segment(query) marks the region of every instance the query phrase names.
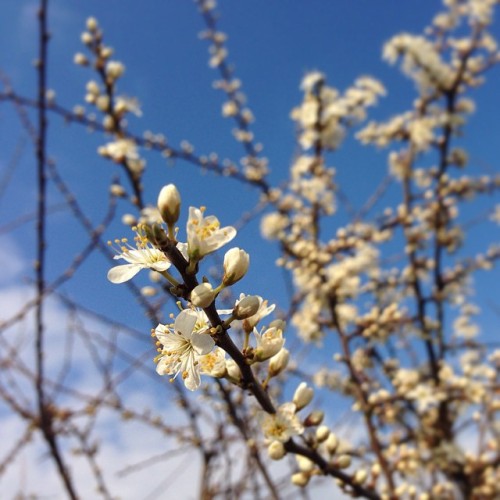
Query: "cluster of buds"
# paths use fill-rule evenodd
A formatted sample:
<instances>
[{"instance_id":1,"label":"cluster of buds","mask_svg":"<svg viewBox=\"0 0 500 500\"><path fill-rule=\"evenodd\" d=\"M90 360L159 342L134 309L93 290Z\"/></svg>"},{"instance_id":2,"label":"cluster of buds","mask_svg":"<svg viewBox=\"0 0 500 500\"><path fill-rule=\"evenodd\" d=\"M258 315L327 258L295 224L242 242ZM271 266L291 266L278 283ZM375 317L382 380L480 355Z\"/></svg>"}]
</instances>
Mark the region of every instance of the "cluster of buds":
<instances>
[{"instance_id":1,"label":"cluster of buds","mask_svg":"<svg viewBox=\"0 0 500 500\"><path fill-rule=\"evenodd\" d=\"M87 83L85 101L103 114L102 124L104 128L115 136L115 140L99 148L98 153L102 156L125 166L135 181L139 181L145 166L145 161L139 155L137 145L125 132L127 112L140 116L141 112L138 101L134 98L116 94L117 81L122 77L126 69L122 62L115 60L110 60L114 50L103 43L103 34L96 19L92 17L86 21L86 31L82 33L81 40L91 54L90 58L82 53L75 54L74 63L83 66L91 66L96 72L101 81L91 80ZM79 107L76 113L80 119L85 113L84 108Z\"/></svg>"}]
</instances>

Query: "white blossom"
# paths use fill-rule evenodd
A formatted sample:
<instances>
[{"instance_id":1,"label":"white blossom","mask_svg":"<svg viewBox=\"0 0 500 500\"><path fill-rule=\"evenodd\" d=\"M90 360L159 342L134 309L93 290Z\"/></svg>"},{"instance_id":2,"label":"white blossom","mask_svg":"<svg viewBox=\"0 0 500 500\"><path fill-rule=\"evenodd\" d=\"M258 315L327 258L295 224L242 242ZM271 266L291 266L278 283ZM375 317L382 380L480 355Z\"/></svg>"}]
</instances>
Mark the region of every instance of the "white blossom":
<instances>
[{"instance_id":1,"label":"white blossom","mask_svg":"<svg viewBox=\"0 0 500 500\"><path fill-rule=\"evenodd\" d=\"M282 405L277 409L276 413L272 414L262 412L260 415L260 422L264 435L268 438L276 441L285 442L289 440L292 436L303 434L304 428L296 414L296 408L294 404L290 402Z\"/></svg>"},{"instance_id":2,"label":"white blossom","mask_svg":"<svg viewBox=\"0 0 500 500\"><path fill-rule=\"evenodd\" d=\"M215 251L233 239L236 235L236 230L231 226L220 228L219 220L214 216L204 217L204 208L199 209L194 207L189 207L189 217L187 223L188 253L190 259L199 260L204 256Z\"/></svg>"},{"instance_id":3,"label":"white blossom","mask_svg":"<svg viewBox=\"0 0 500 500\"><path fill-rule=\"evenodd\" d=\"M162 346L161 353L156 357L157 366L156 371L161 375L173 375L174 379L180 373L187 388L192 391L196 390L201 383L199 358L209 353L214 348L215 342L207 332L207 327L201 322L199 314L192 310L183 310L176 318L173 327L159 324L155 331L155 335Z\"/></svg>"},{"instance_id":4,"label":"white blossom","mask_svg":"<svg viewBox=\"0 0 500 500\"><path fill-rule=\"evenodd\" d=\"M114 241L119 246L120 252L113 259L122 259L129 263L111 268L108 272L107 277L113 283L117 284L125 282L131 279L142 269L150 269L161 273L167 270L171 265L171 263L162 251L154 247L149 243L143 230L140 227L136 229L136 234L135 239L136 248L131 246L126 238ZM111 246L111 241L107 243Z\"/></svg>"}]
</instances>

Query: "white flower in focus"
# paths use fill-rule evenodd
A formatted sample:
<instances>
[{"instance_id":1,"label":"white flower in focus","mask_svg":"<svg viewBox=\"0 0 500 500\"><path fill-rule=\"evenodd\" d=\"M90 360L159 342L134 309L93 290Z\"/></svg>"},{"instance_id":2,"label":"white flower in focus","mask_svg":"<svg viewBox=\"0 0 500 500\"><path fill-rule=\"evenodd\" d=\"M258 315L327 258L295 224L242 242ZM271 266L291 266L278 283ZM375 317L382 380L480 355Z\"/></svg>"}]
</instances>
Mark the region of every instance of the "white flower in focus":
<instances>
[{"instance_id":1,"label":"white flower in focus","mask_svg":"<svg viewBox=\"0 0 500 500\"><path fill-rule=\"evenodd\" d=\"M295 404L289 402L280 406L275 414L261 413L260 416L260 422L264 435L268 438L274 441L286 442L293 436L302 434L304 430L303 426L295 413L296 409Z\"/></svg>"},{"instance_id":2,"label":"white flower in focus","mask_svg":"<svg viewBox=\"0 0 500 500\"><path fill-rule=\"evenodd\" d=\"M281 328L272 327L265 330L263 334L259 334L255 328L253 331L257 344L254 353L256 361L264 361L274 356L282 349L285 342L283 338L283 332Z\"/></svg>"},{"instance_id":3,"label":"white flower in focus","mask_svg":"<svg viewBox=\"0 0 500 500\"><path fill-rule=\"evenodd\" d=\"M183 310L177 317L172 328L166 325L159 324L155 331L156 337L163 347L160 354L155 360L158 364L156 370L158 374L163 375L167 374L176 377L180 372L187 390L195 391L201 383L200 370L200 357L209 353L215 345L214 339L206 332L206 326L200 325L200 317L195 310Z\"/></svg>"},{"instance_id":4,"label":"white flower in focus","mask_svg":"<svg viewBox=\"0 0 500 500\"><path fill-rule=\"evenodd\" d=\"M248 270L250 259L249 254L240 248L235 247L226 252L224 259L224 272L223 281L224 285L229 286L237 282L245 275Z\"/></svg>"},{"instance_id":5,"label":"white flower in focus","mask_svg":"<svg viewBox=\"0 0 500 500\"><path fill-rule=\"evenodd\" d=\"M127 239L115 240L115 244L119 245L120 253L113 258L116 259L122 259L128 262L128 264L119 265L112 268L108 271L107 278L113 283L117 284L125 282L131 279L142 269L150 269L161 273L165 271L171 266L171 262L167 258L160 250L150 245L144 232L139 228L135 228L136 234L135 240L136 248L127 243ZM111 241L107 243L111 246Z\"/></svg>"},{"instance_id":6,"label":"white flower in focus","mask_svg":"<svg viewBox=\"0 0 500 500\"><path fill-rule=\"evenodd\" d=\"M199 209L194 207L189 207L189 217L187 223L188 253L190 259L199 260L204 256L215 251L233 239L236 235L236 229L231 226L220 228L220 221L214 216L203 217L204 208Z\"/></svg>"}]
</instances>

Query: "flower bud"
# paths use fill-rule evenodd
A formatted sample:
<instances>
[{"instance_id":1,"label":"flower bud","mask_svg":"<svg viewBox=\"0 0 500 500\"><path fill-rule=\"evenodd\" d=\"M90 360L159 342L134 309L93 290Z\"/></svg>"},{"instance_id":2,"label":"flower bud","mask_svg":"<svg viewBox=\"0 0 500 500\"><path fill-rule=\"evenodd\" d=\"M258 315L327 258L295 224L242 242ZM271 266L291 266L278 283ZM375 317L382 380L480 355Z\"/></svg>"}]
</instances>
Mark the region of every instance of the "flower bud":
<instances>
[{"instance_id":1,"label":"flower bud","mask_svg":"<svg viewBox=\"0 0 500 500\"><path fill-rule=\"evenodd\" d=\"M157 289L151 286L145 286L141 288L141 295L143 295L145 297L152 297L156 295L157 293Z\"/></svg>"},{"instance_id":2,"label":"flower bud","mask_svg":"<svg viewBox=\"0 0 500 500\"><path fill-rule=\"evenodd\" d=\"M91 34L87 32L83 32L81 35L81 39L82 43L87 45L91 43L93 38Z\"/></svg>"},{"instance_id":3,"label":"flower bud","mask_svg":"<svg viewBox=\"0 0 500 500\"><path fill-rule=\"evenodd\" d=\"M175 224L179 218L181 201L180 195L175 185L173 184L168 184L161 189L158 198L157 206L162 218L167 224L171 226Z\"/></svg>"},{"instance_id":4,"label":"flower bud","mask_svg":"<svg viewBox=\"0 0 500 500\"><path fill-rule=\"evenodd\" d=\"M260 306L260 300L255 296L247 296L240 300L236 305L233 311L234 318L240 320L245 319L252 316L257 313Z\"/></svg>"},{"instance_id":5,"label":"flower bud","mask_svg":"<svg viewBox=\"0 0 500 500\"><path fill-rule=\"evenodd\" d=\"M294 485L299 487L303 487L307 486L308 483L310 478L309 474L307 474L303 472L299 472L292 475L291 480Z\"/></svg>"},{"instance_id":6,"label":"flower bud","mask_svg":"<svg viewBox=\"0 0 500 500\"><path fill-rule=\"evenodd\" d=\"M86 21L86 26L88 30L92 32L96 31L98 24L97 20L93 17L89 17Z\"/></svg>"},{"instance_id":7,"label":"flower bud","mask_svg":"<svg viewBox=\"0 0 500 500\"><path fill-rule=\"evenodd\" d=\"M284 446L282 442L278 441L273 441L268 447L268 454L271 459L275 460L279 460L283 458L286 454L286 451Z\"/></svg>"},{"instance_id":8,"label":"flower bud","mask_svg":"<svg viewBox=\"0 0 500 500\"><path fill-rule=\"evenodd\" d=\"M295 455L296 460L299 470L303 472L309 472L313 470L315 465L310 459L301 455Z\"/></svg>"},{"instance_id":9,"label":"flower bud","mask_svg":"<svg viewBox=\"0 0 500 500\"><path fill-rule=\"evenodd\" d=\"M339 443L337 436L333 433L330 433L325 443L326 448L328 452L332 455L334 454L338 447Z\"/></svg>"},{"instance_id":10,"label":"flower bud","mask_svg":"<svg viewBox=\"0 0 500 500\"><path fill-rule=\"evenodd\" d=\"M314 390L310 387L308 387L306 383L302 381L297 388L294 394L293 401L296 406L298 411L306 406L310 403L312 399L314 394Z\"/></svg>"},{"instance_id":11,"label":"flower bud","mask_svg":"<svg viewBox=\"0 0 500 500\"><path fill-rule=\"evenodd\" d=\"M112 184L110 187L110 192L113 196L118 197L124 197L126 196L126 192L124 188L124 187L119 184Z\"/></svg>"},{"instance_id":12,"label":"flower bud","mask_svg":"<svg viewBox=\"0 0 500 500\"><path fill-rule=\"evenodd\" d=\"M275 377L285 369L288 363L289 359L289 352L286 348L282 348L276 355L270 358L268 370L271 377Z\"/></svg>"},{"instance_id":13,"label":"flower bud","mask_svg":"<svg viewBox=\"0 0 500 500\"><path fill-rule=\"evenodd\" d=\"M224 259L224 270L223 283L225 286L229 286L240 280L247 272L249 265L249 254L243 250L236 247L226 252Z\"/></svg>"},{"instance_id":14,"label":"flower bud","mask_svg":"<svg viewBox=\"0 0 500 500\"><path fill-rule=\"evenodd\" d=\"M213 289L211 283L202 283L195 287L192 291L190 295L190 299L193 305L197 307L204 308L208 307L213 301L215 299L216 293Z\"/></svg>"},{"instance_id":15,"label":"flower bud","mask_svg":"<svg viewBox=\"0 0 500 500\"><path fill-rule=\"evenodd\" d=\"M364 469L361 469L357 470L353 478L353 482L357 484L362 484L366 481L368 474L366 470Z\"/></svg>"},{"instance_id":16,"label":"flower bud","mask_svg":"<svg viewBox=\"0 0 500 500\"><path fill-rule=\"evenodd\" d=\"M330 429L325 425L320 425L316 430L316 437L317 441L321 443L327 440L330 435Z\"/></svg>"},{"instance_id":17,"label":"flower bud","mask_svg":"<svg viewBox=\"0 0 500 500\"><path fill-rule=\"evenodd\" d=\"M349 467L351 464L351 457L348 455L342 455L337 459L336 463L337 467L341 468L339 469L344 469Z\"/></svg>"},{"instance_id":18,"label":"flower bud","mask_svg":"<svg viewBox=\"0 0 500 500\"><path fill-rule=\"evenodd\" d=\"M106 74L107 78L113 82L122 76L125 70L125 67L121 62L117 61L109 61L106 66Z\"/></svg>"},{"instance_id":19,"label":"flower bud","mask_svg":"<svg viewBox=\"0 0 500 500\"><path fill-rule=\"evenodd\" d=\"M80 53L76 53L74 56L74 62L75 64L85 66L89 64L89 62L87 58L84 54Z\"/></svg>"},{"instance_id":20,"label":"flower bud","mask_svg":"<svg viewBox=\"0 0 500 500\"><path fill-rule=\"evenodd\" d=\"M304 426L309 427L311 427L319 425L322 423L324 417L324 413L323 411L317 410L318 411L314 411L308 415L304 421Z\"/></svg>"},{"instance_id":21,"label":"flower bud","mask_svg":"<svg viewBox=\"0 0 500 500\"><path fill-rule=\"evenodd\" d=\"M134 215L130 214L124 214L121 220L123 224L129 226L133 226L137 225L137 219Z\"/></svg>"}]
</instances>

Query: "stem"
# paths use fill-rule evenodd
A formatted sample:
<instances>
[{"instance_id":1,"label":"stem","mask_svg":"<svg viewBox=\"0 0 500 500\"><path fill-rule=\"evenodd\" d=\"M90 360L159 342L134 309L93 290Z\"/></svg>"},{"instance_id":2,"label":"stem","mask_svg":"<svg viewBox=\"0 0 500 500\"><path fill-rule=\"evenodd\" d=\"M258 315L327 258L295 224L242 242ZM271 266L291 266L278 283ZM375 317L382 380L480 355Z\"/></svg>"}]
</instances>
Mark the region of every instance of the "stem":
<instances>
[{"instance_id":1,"label":"stem","mask_svg":"<svg viewBox=\"0 0 500 500\"><path fill-rule=\"evenodd\" d=\"M36 285L37 298L35 312L35 384L39 415L39 427L50 450L50 454L55 462L68 496L73 500L77 498L73 485L59 449L53 425L54 421L54 415L46 399L44 388L44 310L46 239L46 149L47 123L46 111L47 73L47 49L49 38L49 34L47 30L47 20L48 0L40 0L40 5L38 13L39 27L38 90L38 130L36 146L38 190L37 215L37 236Z\"/></svg>"}]
</instances>

